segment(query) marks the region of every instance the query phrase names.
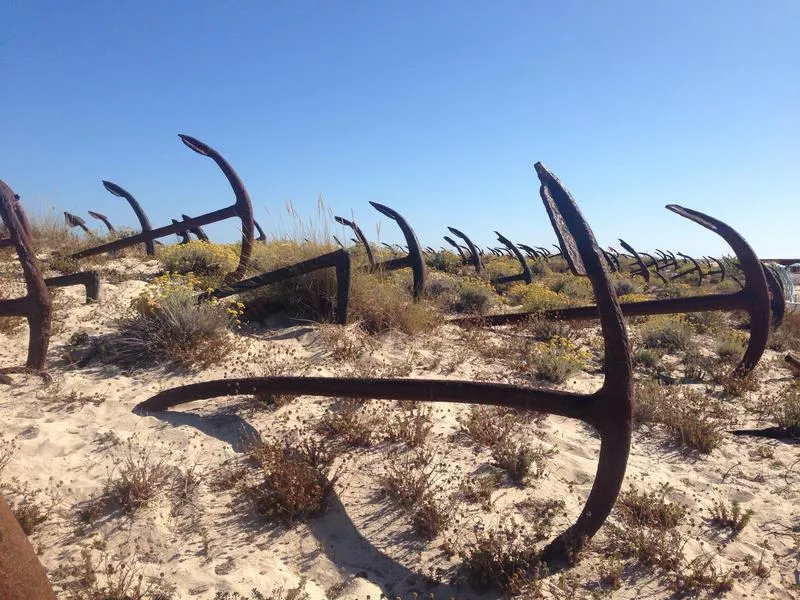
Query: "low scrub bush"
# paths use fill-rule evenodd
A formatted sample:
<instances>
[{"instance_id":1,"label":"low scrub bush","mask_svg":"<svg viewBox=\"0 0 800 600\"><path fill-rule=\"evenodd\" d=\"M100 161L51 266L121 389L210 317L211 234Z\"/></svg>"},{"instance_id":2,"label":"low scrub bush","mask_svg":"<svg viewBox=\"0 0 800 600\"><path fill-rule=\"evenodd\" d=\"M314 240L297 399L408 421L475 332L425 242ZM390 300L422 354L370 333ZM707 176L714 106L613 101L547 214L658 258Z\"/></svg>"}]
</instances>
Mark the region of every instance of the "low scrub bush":
<instances>
[{"instance_id":1,"label":"low scrub bush","mask_svg":"<svg viewBox=\"0 0 800 600\"><path fill-rule=\"evenodd\" d=\"M641 491L634 486L621 493L615 507L615 513L620 520L631 527L642 526L650 527L664 531L672 529L680 525L686 516L687 510L684 506L666 501L665 498L670 490L669 484L662 484L655 489L648 491Z\"/></svg>"},{"instance_id":2,"label":"low scrub bush","mask_svg":"<svg viewBox=\"0 0 800 600\"><path fill-rule=\"evenodd\" d=\"M790 313L785 315L783 322L777 329L770 329L769 346L772 349L778 351L787 351L800 352L800 313Z\"/></svg>"},{"instance_id":3,"label":"low scrub bush","mask_svg":"<svg viewBox=\"0 0 800 600\"><path fill-rule=\"evenodd\" d=\"M718 529L729 529L734 537L744 529L751 519L754 513L753 509L742 510L738 501L733 501L729 507L724 501L715 501L710 510L710 524Z\"/></svg>"},{"instance_id":4,"label":"low scrub bush","mask_svg":"<svg viewBox=\"0 0 800 600\"><path fill-rule=\"evenodd\" d=\"M229 330L238 326L243 305L234 303L226 303L214 300L197 304L196 293L201 284L194 275L165 275L153 281L132 303L132 314L117 321L119 332L108 339L103 345L103 354L113 362L127 366L140 366L165 361L169 361L188 367L197 365L205 366L219 362L231 351L232 345L228 335Z\"/></svg>"},{"instance_id":5,"label":"low scrub bush","mask_svg":"<svg viewBox=\"0 0 800 600\"><path fill-rule=\"evenodd\" d=\"M488 313L495 303L496 295L489 285L483 282L473 281L467 281L462 284L457 297L452 306L453 310L460 313L470 313L484 315Z\"/></svg>"},{"instance_id":6,"label":"low scrub bush","mask_svg":"<svg viewBox=\"0 0 800 600\"><path fill-rule=\"evenodd\" d=\"M580 349L574 342L562 337L555 337L548 342L537 344L530 359L530 363L538 378L554 383L562 383L574 373L584 368L589 357L588 353Z\"/></svg>"},{"instance_id":7,"label":"low scrub bush","mask_svg":"<svg viewBox=\"0 0 800 600\"><path fill-rule=\"evenodd\" d=\"M516 414L502 408L473 405L467 415L459 420L462 432L479 444L492 447L508 437L521 422Z\"/></svg>"},{"instance_id":8,"label":"low scrub bush","mask_svg":"<svg viewBox=\"0 0 800 600\"><path fill-rule=\"evenodd\" d=\"M553 457L557 452L556 448L547 449L540 445L535 447L525 442L517 443L507 438L492 447L492 458L495 466L505 471L511 481L518 485L523 485L529 477L538 478L543 475L547 460Z\"/></svg>"},{"instance_id":9,"label":"low scrub bush","mask_svg":"<svg viewBox=\"0 0 800 600\"><path fill-rule=\"evenodd\" d=\"M157 257L161 266L166 272L184 275L191 273L202 280L206 286L217 286L227 274L234 271L239 261L239 247L234 245L222 245L199 240L183 244L165 246L159 249Z\"/></svg>"},{"instance_id":10,"label":"low scrub bush","mask_svg":"<svg viewBox=\"0 0 800 600\"><path fill-rule=\"evenodd\" d=\"M639 329L643 345L647 348L656 348L668 351L684 350L688 347L693 333L690 325L683 319L672 317L652 317L644 324Z\"/></svg>"},{"instance_id":11,"label":"low scrub bush","mask_svg":"<svg viewBox=\"0 0 800 600\"><path fill-rule=\"evenodd\" d=\"M249 456L260 468L260 482L244 487L244 494L256 511L269 520L275 520L290 524L322 514L327 508L335 477L329 477L329 472L334 456L325 444L312 441L290 442L277 441L258 444L250 449Z\"/></svg>"},{"instance_id":12,"label":"low scrub bush","mask_svg":"<svg viewBox=\"0 0 800 600\"><path fill-rule=\"evenodd\" d=\"M734 331L730 331L721 336L716 340L715 347L716 354L721 358L727 361L737 360L744 354L747 341L747 336L744 332Z\"/></svg>"},{"instance_id":13,"label":"low scrub bush","mask_svg":"<svg viewBox=\"0 0 800 600\"><path fill-rule=\"evenodd\" d=\"M536 283L528 285L521 283L517 283L510 286L507 292L508 302L515 305L522 305L522 310L530 312L547 310L569 306L571 302L569 297L562 295Z\"/></svg>"}]
</instances>

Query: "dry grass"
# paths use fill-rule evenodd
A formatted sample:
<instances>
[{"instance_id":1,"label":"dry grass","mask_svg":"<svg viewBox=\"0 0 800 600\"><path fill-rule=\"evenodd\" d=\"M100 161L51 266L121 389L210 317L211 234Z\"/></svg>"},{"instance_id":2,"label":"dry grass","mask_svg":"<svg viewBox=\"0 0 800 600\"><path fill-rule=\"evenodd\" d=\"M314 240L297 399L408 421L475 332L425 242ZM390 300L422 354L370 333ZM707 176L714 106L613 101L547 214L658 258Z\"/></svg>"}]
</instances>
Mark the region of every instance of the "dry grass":
<instances>
[{"instance_id":1,"label":"dry grass","mask_svg":"<svg viewBox=\"0 0 800 600\"><path fill-rule=\"evenodd\" d=\"M738 535L748 524L755 513L752 509L742 510L738 501L733 501L729 507L724 501L714 501L710 511L710 516L709 520L710 524L716 528L730 530L733 536Z\"/></svg>"},{"instance_id":2,"label":"dry grass","mask_svg":"<svg viewBox=\"0 0 800 600\"><path fill-rule=\"evenodd\" d=\"M645 348L656 348L670 352L687 349L693 333L690 325L683 319L679 317L651 317L649 321L641 326L638 332Z\"/></svg>"},{"instance_id":3,"label":"dry grass","mask_svg":"<svg viewBox=\"0 0 800 600\"><path fill-rule=\"evenodd\" d=\"M242 492L256 512L269 520L280 521L289 524L320 515L326 510L335 479L329 470L335 456L325 444L309 440L295 442L285 441L266 442L252 447L248 454L259 468L259 480L256 484L242 486Z\"/></svg>"},{"instance_id":4,"label":"dry grass","mask_svg":"<svg viewBox=\"0 0 800 600\"><path fill-rule=\"evenodd\" d=\"M522 485L530 478L540 478L543 474L547 460L553 457L557 452L556 448L546 449L542 444L535 447L525 442L517 443L510 439L506 438L497 443L492 449L493 464L504 471L512 482L518 485Z\"/></svg>"}]
</instances>

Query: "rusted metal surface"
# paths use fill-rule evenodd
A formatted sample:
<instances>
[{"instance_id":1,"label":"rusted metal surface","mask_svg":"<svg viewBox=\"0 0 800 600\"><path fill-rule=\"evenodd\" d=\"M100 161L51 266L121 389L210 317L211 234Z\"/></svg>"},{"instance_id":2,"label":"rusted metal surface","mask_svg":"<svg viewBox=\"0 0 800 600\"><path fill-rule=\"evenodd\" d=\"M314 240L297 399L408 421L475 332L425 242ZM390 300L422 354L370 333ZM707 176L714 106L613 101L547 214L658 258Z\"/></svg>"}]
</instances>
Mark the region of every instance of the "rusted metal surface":
<instances>
[{"instance_id":1,"label":"rusted metal surface","mask_svg":"<svg viewBox=\"0 0 800 600\"><path fill-rule=\"evenodd\" d=\"M675 280L689 275L696 272L698 276L698 280L697 287L701 286L704 278L704 273L699 263L691 256L679 252L676 254L685 260L691 262L693 266L685 270L674 275L670 280Z\"/></svg>"},{"instance_id":2,"label":"rusted metal surface","mask_svg":"<svg viewBox=\"0 0 800 600\"><path fill-rule=\"evenodd\" d=\"M80 217L64 210L65 219L69 227L74 228L78 228L82 229L86 233L90 233L89 229L84 220Z\"/></svg>"},{"instance_id":3,"label":"rusted metal surface","mask_svg":"<svg viewBox=\"0 0 800 600\"><path fill-rule=\"evenodd\" d=\"M728 294L716 294L626 303L620 305L624 316L635 316L712 311L727 311L744 310L750 315L750 338L744 355L734 371L735 376L745 377L756 367L766 347L770 326L771 304L770 293L764 269L754 251L740 234L723 222L694 210L671 204L666 206L668 210L693 221L721 236L731 247L739 260L741 268L745 275L745 283L742 290ZM481 324L488 325L501 325L524 321L534 316L547 319L574 320L596 319L597 306L585 306L544 311L456 318L449 321L462 326Z\"/></svg>"},{"instance_id":4,"label":"rusted metal surface","mask_svg":"<svg viewBox=\"0 0 800 600\"><path fill-rule=\"evenodd\" d=\"M776 273L770 265L762 263L763 268L769 290L771 313L771 321L773 328L779 327L782 323L785 316L786 306L786 292L780 277Z\"/></svg>"},{"instance_id":5,"label":"rusted metal surface","mask_svg":"<svg viewBox=\"0 0 800 600\"><path fill-rule=\"evenodd\" d=\"M631 275L640 275L646 282L650 283L650 272L637 251L623 240L619 239L620 244L625 250L629 252L638 265L639 269L631 272Z\"/></svg>"},{"instance_id":6,"label":"rusted metal surface","mask_svg":"<svg viewBox=\"0 0 800 600\"><path fill-rule=\"evenodd\" d=\"M224 298L313 272L325 268L334 268L337 282L336 313L338 323L347 324L351 275L351 264L349 254L344 250L336 250L336 251L247 279L239 281L203 294L198 299L202 301L212 298Z\"/></svg>"},{"instance_id":7,"label":"rusted metal surface","mask_svg":"<svg viewBox=\"0 0 800 600\"><path fill-rule=\"evenodd\" d=\"M194 226L188 230L195 235L198 239L202 241L209 242L209 238L201 226ZM188 215L182 214L183 222L192 220ZM255 226L255 220L254 223Z\"/></svg>"},{"instance_id":8,"label":"rusted metal surface","mask_svg":"<svg viewBox=\"0 0 800 600\"><path fill-rule=\"evenodd\" d=\"M191 240L190 234L188 229L181 229L180 231L176 231L175 234L179 237L180 241L179 244L181 245L188 244ZM173 225L180 225L183 223L175 219L171 219Z\"/></svg>"},{"instance_id":9,"label":"rusted metal surface","mask_svg":"<svg viewBox=\"0 0 800 600\"><path fill-rule=\"evenodd\" d=\"M528 257L533 259L538 258L538 252L530 246L522 243L518 243L517 246L525 252Z\"/></svg>"},{"instance_id":10,"label":"rusted metal surface","mask_svg":"<svg viewBox=\"0 0 800 600\"><path fill-rule=\"evenodd\" d=\"M451 238L447 236L442 236L445 241L456 249L462 261L462 264L466 265L468 260L463 250L465 250L456 242Z\"/></svg>"},{"instance_id":11,"label":"rusted metal surface","mask_svg":"<svg viewBox=\"0 0 800 600\"><path fill-rule=\"evenodd\" d=\"M0 317L25 317L28 323L29 333L28 353L25 368L38 371L43 371L49 345L52 307L50 295L38 265L29 236L23 227L17 215L22 209L13 192L4 182L0 181L0 217L8 230L10 245L15 248L23 273L27 293L24 297L0 300ZM5 368L0 370L7 373L20 370L17 368Z\"/></svg>"},{"instance_id":12,"label":"rusted metal surface","mask_svg":"<svg viewBox=\"0 0 800 600\"><path fill-rule=\"evenodd\" d=\"M482 261L481 260L476 247L469 237L461 231L453 227L448 227L448 230L455 235L463 240L469 250L470 255L467 259L467 264L471 264L475 269L476 273L481 273L483 269Z\"/></svg>"},{"instance_id":13,"label":"rusted metal surface","mask_svg":"<svg viewBox=\"0 0 800 600\"><path fill-rule=\"evenodd\" d=\"M174 234L184 229L199 227L230 218L240 218L242 229L242 237L239 263L235 271L227 275L224 284L240 280L246 269L254 241L254 229L252 205L248 193L241 180L229 163L215 150L201 141L184 134L179 134L180 139L188 148L201 155L211 158L217 165L226 177L234 192L236 200L231 206L214 211L174 224L147 231L75 253L71 256L77 259L125 248L139 243L143 243Z\"/></svg>"},{"instance_id":14,"label":"rusted metal surface","mask_svg":"<svg viewBox=\"0 0 800 600\"><path fill-rule=\"evenodd\" d=\"M0 496L0 597L4 600L55 600L55 596L44 569L39 560L34 549L2 496Z\"/></svg>"},{"instance_id":15,"label":"rusted metal surface","mask_svg":"<svg viewBox=\"0 0 800 600\"><path fill-rule=\"evenodd\" d=\"M97 219L104 223L109 232L113 234L116 233L116 230L106 215L91 210L87 211L89 215L96 219Z\"/></svg>"},{"instance_id":16,"label":"rusted metal surface","mask_svg":"<svg viewBox=\"0 0 800 600\"><path fill-rule=\"evenodd\" d=\"M133 210L139 222L142 233L148 233L152 231L152 227L149 219L139 203L130 193L120 186L109 181L103 180L103 186L111 193L116 196L124 198L129 204ZM155 253L155 240L149 239L144 241L147 256L153 256Z\"/></svg>"},{"instance_id":17,"label":"rusted metal surface","mask_svg":"<svg viewBox=\"0 0 800 600\"><path fill-rule=\"evenodd\" d=\"M521 266L522 272L518 274L508 276L498 277L492 280L491 283L496 284L503 284L518 281L523 281L527 284L532 283L532 274L529 266L525 258L516 246L507 238L495 230L499 241L504 244L507 248L517 259Z\"/></svg>"},{"instance_id":18,"label":"rusted metal surface","mask_svg":"<svg viewBox=\"0 0 800 600\"><path fill-rule=\"evenodd\" d=\"M396 257L370 266L371 270L379 270L392 271L404 268L410 268L412 272L412 295L415 300L421 299L424 293L426 278L426 269L419 242L413 229L404 217L392 208L376 202L370 201L370 205L383 215L395 221L403 234L406 244L406 248L400 247L400 253L407 252L406 256Z\"/></svg>"},{"instance_id":19,"label":"rusted metal surface","mask_svg":"<svg viewBox=\"0 0 800 600\"><path fill-rule=\"evenodd\" d=\"M99 301L100 289L101 285L99 275L94 271L85 271L75 273L47 278L44 281L48 288L59 287L66 287L76 285L82 285L85 289L86 303L89 304Z\"/></svg>"},{"instance_id":20,"label":"rusted metal surface","mask_svg":"<svg viewBox=\"0 0 800 600\"><path fill-rule=\"evenodd\" d=\"M376 261L373 254L371 246L360 228L355 222L336 215L334 219L339 223L352 229L358 241L365 251L368 263L369 263L370 267L374 267Z\"/></svg>"},{"instance_id":21,"label":"rusted metal surface","mask_svg":"<svg viewBox=\"0 0 800 600\"><path fill-rule=\"evenodd\" d=\"M584 507L574 524L547 545L542 554L544 560L562 559L580 549L601 527L614 505L624 478L631 439L632 368L629 344L622 314L601 253L590 229L571 196L541 163L536 163L536 170L542 185L539 193L562 224L564 241L574 248L592 283L605 344L604 372L605 380L600 390L590 395L473 381L310 377L277 377L226 379L186 385L161 392L137 405L136 412L162 411L195 400L239 394L278 393L314 396L449 402L504 406L553 414L584 421L597 430L601 438L599 460L594 482Z\"/></svg>"},{"instance_id":22,"label":"rusted metal surface","mask_svg":"<svg viewBox=\"0 0 800 600\"><path fill-rule=\"evenodd\" d=\"M265 234L262 228L258 222L254 218L253 223L255 228L258 233L258 238L257 236L256 241L264 243L267 239ZM335 240L335 235L334 238Z\"/></svg>"}]
</instances>

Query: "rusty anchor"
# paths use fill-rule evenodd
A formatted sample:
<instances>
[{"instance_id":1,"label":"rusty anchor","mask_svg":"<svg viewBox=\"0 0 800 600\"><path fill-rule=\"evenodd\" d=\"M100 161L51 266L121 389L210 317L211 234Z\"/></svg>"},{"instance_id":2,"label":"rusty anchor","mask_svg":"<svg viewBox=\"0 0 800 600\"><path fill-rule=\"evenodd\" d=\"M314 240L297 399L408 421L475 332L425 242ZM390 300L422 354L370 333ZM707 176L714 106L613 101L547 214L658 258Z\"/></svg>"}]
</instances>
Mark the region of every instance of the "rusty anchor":
<instances>
[{"instance_id":1,"label":"rusty anchor","mask_svg":"<svg viewBox=\"0 0 800 600\"><path fill-rule=\"evenodd\" d=\"M621 311L601 253L590 229L570 194L541 163L536 163L536 170L541 182L540 195L565 224L562 234L575 250L592 283L605 342L604 372L605 380L600 390L592 394L578 394L560 391L472 381L304 377L276 377L225 379L192 384L164 391L140 403L135 410L139 413L161 411L196 400L239 394L274 393L331 397L472 403L510 407L548 413L584 421L598 431L601 439L600 451L595 480L582 511L574 523L544 548L542 558L549 561L560 560L581 548L602 526L615 503L624 478L631 441L632 370L629 343Z\"/></svg>"},{"instance_id":2,"label":"rusty anchor","mask_svg":"<svg viewBox=\"0 0 800 600\"><path fill-rule=\"evenodd\" d=\"M120 186L109 181L103 180L102 184L109 192L116 196L124 198L129 204L133 210L139 222L142 233L148 233L152 231L152 227L150 223L149 219L139 203L132 195ZM147 256L153 256L155 253L155 240L147 240L144 242Z\"/></svg>"},{"instance_id":3,"label":"rusty anchor","mask_svg":"<svg viewBox=\"0 0 800 600\"><path fill-rule=\"evenodd\" d=\"M242 237L239 263L235 271L226 276L224 284L240 280L246 269L254 241L254 230L252 204L244 184L231 166L218 152L206 144L188 135L179 134L181 141L189 148L199 154L211 158L218 166L226 177L234 192L236 200L233 205L174 224L146 231L72 254L72 258L78 259L120 249L177 233L182 230L209 224L230 218L239 218L242 225Z\"/></svg>"},{"instance_id":4,"label":"rusty anchor","mask_svg":"<svg viewBox=\"0 0 800 600\"><path fill-rule=\"evenodd\" d=\"M0 181L0 216L8 231L10 237L3 241L3 246L15 248L23 273L27 293L24 297L0 300L0 316L7 317L17 316L27 318L29 332L28 353L24 368L13 367L0 369L0 373L18 372L24 370L43 371L47 352L49 346L52 306L50 295L38 265L30 239L18 216L22 211L22 207L17 201L13 192L4 182Z\"/></svg>"},{"instance_id":5,"label":"rusty anchor","mask_svg":"<svg viewBox=\"0 0 800 600\"><path fill-rule=\"evenodd\" d=\"M528 258L535 259L539 257L539 253L535 249L528 245L520 243L516 245L525 252Z\"/></svg>"},{"instance_id":6,"label":"rusty anchor","mask_svg":"<svg viewBox=\"0 0 800 600\"><path fill-rule=\"evenodd\" d=\"M65 219L69 227L74 228L80 228L85 234L90 234L90 231L85 221L80 217L64 210Z\"/></svg>"},{"instance_id":7,"label":"rusty anchor","mask_svg":"<svg viewBox=\"0 0 800 600\"><path fill-rule=\"evenodd\" d=\"M650 283L650 272L637 251L623 240L619 239L620 244L623 248L625 250L631 254L631 256L638 265L638 270L631 271L630 275L638 275L643 278L645 282Z\"/></svg>"},{"instance_id":8,"label":"rusty anchor","mask_svg":"<svg viewBox=\"0 0 800 600\"><path fill-rule=\"evenodd\" d=\"M174 233L178 236L180 240L179 245L183 245L187 244L191 242L191 238L189 234L189 229L183 229ZM171 219L173 225L180 225L183 223L175 219Z\"/></svg>"},{"instance_id":9,"label":"rusty anchor","mask_svg":"<svg viewBox=\"0 0 800 600\"><path fill-rule=\"evenodd\" d=\"M743 357L733 372L735 376L744 377L756 367L766 347L768 336L773 298L783 294L780 287L771 291L766 273L756 254L744 238L730 226L719 220L694 210L671 204L667 209L700 225L719 235L730 245L741 264L741 268L745 275L745 283L742 290L727 294L714 294L626 303L620 304L624 316L635 316L712 311L746 311L750 316L750 338ZM595 318L597 306L588 306L533 312L455 318L449 321L459 325L500 325L524 321L534 316L547 319L582 320ZM573 272L579 275L587 274L577 250L566 242L559 230L566 226L551 214L551 220L564 245L563 254Z\"/></svg>"},{"instance_id":10,"label":"rusty anchor","mask_svg":"<svg viewBox=\"0 0 800 600\"><path fill-rule=\"evenodd\" d=\"M455 235L463 240L466 244L469 251L470 255L466 260L466 264L471 264L475 269L476 273L482 273L483 265L476 247L466 234L459 230L453 227L448 227L448 230Z\"/></svg>"},{"instance_id":11,"label":"rusty anchor","mask_svg":"<svg viewBox=\"0 0 800 600\"><path fill-rule=\"evenodd\" d=\"M360 228L355 222L339 216L334 216L335 221L343 225L350 227L353 231L359 244L364 248L369 266L372 268L375 264L375 260L371 246Z\"/></svg>"},{"instance_id":12,"label":"rusty anchor","mask_svg":"<svg viewBox=\"0 0 800 600\"><path fill-rule=\"evenodd\" d=\"M3 534L0 538L0 596L5 600L52 600L56 599L44 569L40 562L34 549L4 498L0 495L0 530Z\"/></svg>"},{"instance_id":13,"label":"rusty anchor","mask_svg":"<svg viewBox=\"0 0 800 600\"><path fill-rule=\"evenodd\" d=\"M466 265L468 260L463 250L465 250L451 238L447 236L442 236L445 241L456 249L462 261L462 264Z\"/></svg>"},{"instance_id":14,"label":"rusty anchor","mask_svg":"<svg viewBox=\"0 0 800 600\"><path fill-rule=\"evenodd\" d=\"M267 238L262 228L258 222L254 219L253 223L255 228L259 235L256 239L256 241L264 243L267 239ZM335 240L335 235L334 238Z\"/></svg>"},{"instance_id":15,"label":"rusty anchor","mask_svg":"<svg viewBox=\"0 0 800 600\"><path fill-rule=\"evenodd\" d=\"M215 298L224 298L313 272L325 268L334 268L337 282L336 305L336 312L337 322L341 324L347 324L351 275L350 271L351 267L350 256L345 250L340 249L320 256L236 282L227 285L202 294L198 298L199 302Z\"/></svg>"},{"instance_id":16,"label":"rusty anchor","mask_svg":"<svg viewBox=\"0 0 800 600\"><path fill-rule=\"evenodd\" d=\"M670 281L682 278L693 273L698 273L698 280L697 287L701 286L704 277L704 273L698 262L692 257L678 251L677 255L690 262L694 265L693 266L672 276Z\"/></svg>"},{"instance_id":17,"label":"rusty anchor","mask_svg":"<svg viewBox=\"0 0 800 600\"><path fill-rule=\"evenodd\" d=\"M356 236L355 242L363 246L367 256L368 264L364 267L368 272L391 271L407 268L412 269L412 296L415 301L420 300L424 294L426 277L425 264L419 241L413 229L404 217L392 208L376 202L370 201L370 205L383 215L395 221L403 234L406 243L405 247L398 245L393 246L387 243L381 243L395 254L401 255L381 262L376 261L370 245L366 237L355 222L339 216L334 217L336 221L351 228Z\"/></svg>"},{"instance_id":18,"label":"rusty anchor","mask_svg":"<svg viewBox=\"0 0 800 600\"><path fill-rule=\"evenodd\" d=\"M115 234L116 230L106 215L97 212L91 211L87 211L90 216L103 222L106 227L111 234Z\"/></svg>"},{"instance_id":19,"label":"rusty anchor","mask_svg":"<svg viewBox=\"0 0 800 600\"><path fill-rule=\"evenodd\" d=\"M199 226L190 227L189 231L197 237L201 241L209 242L209 238L201 226L197 225ZM182 218L184 222L192 220L190 219L192 218L182 213Z\"/></svg>"},{"instance_id":20,"label":"rusty anchor","mask_svg":"<svg viewBox=\"0 0 800 600\"><path fill-rule=\"evenodd\" d=\"M530 268L520 250L507 238L495 230L499 241L504 244L507 248L517 259L521 266L522 272L514 275L497 277L491 280L491 284L503 284L518 281L523 281L527 284L532 283L532 274Z\"/></svg>"}]
</instances>

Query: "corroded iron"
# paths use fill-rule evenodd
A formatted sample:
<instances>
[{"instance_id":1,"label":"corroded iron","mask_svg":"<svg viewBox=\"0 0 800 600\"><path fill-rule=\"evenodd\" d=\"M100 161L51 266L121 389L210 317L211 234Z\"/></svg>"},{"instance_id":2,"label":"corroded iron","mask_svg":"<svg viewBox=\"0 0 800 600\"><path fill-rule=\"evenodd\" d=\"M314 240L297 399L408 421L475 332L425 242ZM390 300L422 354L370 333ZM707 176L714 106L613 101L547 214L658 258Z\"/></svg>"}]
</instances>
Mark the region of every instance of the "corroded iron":
<instances>
[{"instance_id":1,"label":"corroded iron","mask_svg":"<svg viewBox=\"0 0 800 600\"><path fill-rule=\"evenodd\" d=\"M376 202L370 201L370 205L383 215L395 221L402 233L406 243L406 248L400 247L400 253L407 252L405 256L396 257L376 264L370 267L375 270L393 271L404 268L411 268L413 280L412 287L412 295L415 300L419 300L424 295L426 276L425 264L417 237L413 229L404 217L392 208Z\"/></svg>"},{"instance_id":2,"label":"corroded iron","mask_svg":"<svg viewBox=\"0 0 800 600\"><path fill-rule=\"evenodd\" d=\"M632 257L636 262L639 268L638 270L631 272L631 275L640 275L646 282L650 283L650 272L638 252L631 246L621 239L619 239L620 245L627 251L631 253Z\"/></svg>"},{"instance_id":3,"label":"corroded iron","mask_svg":"<svg viewBox=\"0 0 800 600\"><path fill-rule=\"evenodd\" d=\"M84 271L65 275L50 277L43 280L48 288L59 287L66 287L76 285L82 285L85 289L86 304L88 304L99 301L100 287L101 285L99 275L94 271Z\"/></svg>"},{"instance_id":4,"label":"corroded iron","mask_svg":"<svg viewBox=\"0 0 800 600\"><path fill-rule=\"evenodd\" d=\"M516 245L523 250L527 255L530 258L534 259L538 258L539 254L535 249L528 245L520 243Z\"/></svg>"},{"instance_id":5,"label":"corroded iron","mask_svg":"<svg viewBox=\"0 0 800 600\"><path fill-rule=\"evenodd\" d=\"M202 301L212 298L224 298L241 293L254 290L258 288L327 268L334 268L337 282L336 313L338 323L343 324L347 323L351 275L350 271L351 266L349 253L342 249L265 273L201 294L198 299Z\"/></svg>"},{"instance_id":6,"label":"corroded iron","mask_svg":"<svg viewBox=\"0 0 800 600\"><path fill-rule=\"evenodd\" d=\"M494 405L553 414L583 421L598 430L601 441L596 477L582 512L571 526L545 547L541 556L546 561L561 560L579 550L602 526L614 505L624 479L631 440L632 367L629 344L621 311L601 253L590 229L571 196L541 163L536 163L536 169L541 181L540 195L559 216L564 226L562 234L577 251L591 281L595 296L605 343L604 373L605 380L600 390L588 395L559 391L471 381L304 377L275 377L224 379L192 384L163 391L139 404L135 410L140 413L161 411L196 400L240 394L281 393L296 395L468 403Z\"/></svg>"},{"instance_id":7,"label":"corroded iron","mask_svg":"<svg viewBox=\"0 0 800 600\"><path fill-rule=\"evenodd\" d=\"M671 204L667 209L700 225L720 235L731 247L739 260L741 269L745 275L745 283L742 290L728 294L714 294L626 303L620 304L624 316L636 316L713 311L746 311L750 316L750 338L744 355L734 371L735 376L745 377L756 367L766 347L769 333L771 309L771 295L765 270L754 251L740 234L722 221L694 210ZM479 324L500 325L526 321L533 317L566 320L583 320L596 318L597 306L589 306L519 313L510 313L477 317L462 317L450 320L456 324L464 326Z\"/></svg>"},{"instance_id":8,"label":"corroded iron","mask_svg":"<svg viewBox=\"0 0 800 600\"><path fill-rule=\"evenodd\" d=\"M52 600L56 599L44 569L39 560L33 547L4 499L0 495L0 597L4 600Z\"/></svg>"},{"instance_id":9,"label":"corroded iron","mask_svg":"<svg viewBox=\"0 0 800 600\"><path fill-rule=\"evenodd\" d=\"M704 277L704 273L699 263L692 257L682 253L678 252L677 255L690 262L694 265L693 266L672 276L670 280L675 280L684 277L693 273L698 273L698 280L697 287L701 286Z\"/></svg>"},{"instance_id":10,"label":"corroded iron","mask_svg":"<svg viewBox=\"0 0 800 600\"><path fill-rule=\"evenodd\" d=\"M499 241L504 244L507 248L517 259L521 266L522 272L514 275L497 277L490 282L493 284L503 284L518 281L523 281L527 284L532 283L532 274L530 268L521 252L510 240L495 230Z\"/></svg>"},{"instance_id":11,"label":"corroded iron","mask_svg":"<svg viewBox=\"0 0 800 600\"><path fill-rule=\"evenodd\" d=\"M471 264L475 269L476 273L481 273L483 268L482 262L475 246L468 236L461 231L453 227L448 227L448 230L455 235L463 240L466 244L469 251L470 255L467 259L467 264Z\"/></svg>"},{"instance_id":12,"label":"corroded iron","mask_svg":"<svg viewBox=\"0 0 800 600\"><path fill-rule=\"evenodd\" d=\"M143 231L139 234L123 238L75 253L71 256L77 259L120 249L174 234L182 230L205 225L231 218L239 218L242 226L242 237L239 263L235 271L226 276L225 284L241 279L246 269L254 241L254 230L252 205L248 193L241 180L229 163L215 150L203 142L184 134L179 134L181 141L189 148L199 154L211 158L223 172L234 192L236 200L231 206L207 213L194 218L148 231Z\"/></svg>"},{"instance_id":13,"label":"corroded iron","mask_svg":"<svg viewBox=\"0 0 800 600\"><path fill-rule=\"evenodd\" d=\"M258 222L254 219L253 224L255 228L259 235L258 236L255 241L262 242L262 243L266 242L266 236L262 228Z\"/></svg>"},{"instance_id":14,"label":"corroded iron","mask_svg":"<svg viewBox=\"0 0 800 600\"><path fill-rule=\"evenodd\" d=\"M78 228L82 229L86 233L91 233L86 223L82 218L67 211L64 212L65 219L69 227L74 228Z\"/></svg>"},{"instance_id":15,"label":"corroded iron","mask_svg":"<svg viewBox=\"0 0 800 600\"><path fill-rule=\"evenodd\" d=\"M109 181L103 180L103 186L113 195L124 198L129 204L133 210L139 222L142 233L148 233L152 231L152 227L149 219L139 203L130 193L120 186ZM153 256L155 253L155 240L149 239L144 241L147 256Z\"/></svg>"},{"instance_id":16,"label":"corroded iron","mask_svg":"<svg viewBox=\"0 0 800 600\"><path fill-rule=\"evenodd\" d=\"M201 241L209 242L209 238L201 226L197 225L188 229L192 233ZM182 219L184 222L192 220L188 215L182 214Z\"/></svg>"},{"instance_id":17,"label":"corroded iron","mask_svg":"<svg viewBox=\"0 0 800 600\"><path fill-rule=\"evenodd\" d=\"M182 245L190 243L191 239L188 229L181 229L180 231L176 231L175 234L179 237L180 241L179 244ZM171 219L173 225L181 225L181 221L175 219Z\"/></svg>"},{"instance_id":18,"label":"corroded iron","mask_svg":"<svg viewBox=\"0 0 800 600\"><path fill-rule=\"evenodd\" d=\"M368 263L369 263L370 267L374 267L376 261L373 254L371 246L360 228L355 222L336 215L334 219L339 223L352 229L358 241L365 251Z\"/></svg>"},{"instance_id":19,"label":"corroded iron","mask_svg":"<svg viewBox=\"0 0 800 600\"><path fill-rule=\"evenodd\" d=\"M467 258L461 246L451 238L447 236L443 236L444 240L456 249L462 261L462 264L467 264Z\"/></svg>"},{"instance_id":20,"label":"corroded iron","mask_svg":"<svg viewBox=\"0 0 800 600\"><path fill-rule=\"evenodd\" d=\"M52 306L50 295L38 265L34 251L28 234L17 217L22 208L17 201L13 192L4 182L0 181L0 216L9 234L8 243L3 245L15 248L23 273L27 294L19 298L0 300L0 317L25 317L28 323L29 335L28 350L25 369L40 371L44 369L47 350L49 346ZM5 368L0 371L7 373L17 371L21 368Z\"/></svg>"},{"instance_id":21,"label":"corroded iron","mask_svg":"<svg viewBox=\"0 0 800 600\"><path fill-rule=\"evenodd\" d=\"M90 210L88 214L94 218L99 220L104 223L110 234L116 234L116 230L111 222L107 216L101 213L95 212Z\"/></svg>"}]
</instances>

